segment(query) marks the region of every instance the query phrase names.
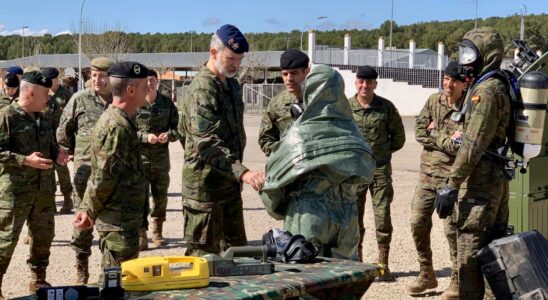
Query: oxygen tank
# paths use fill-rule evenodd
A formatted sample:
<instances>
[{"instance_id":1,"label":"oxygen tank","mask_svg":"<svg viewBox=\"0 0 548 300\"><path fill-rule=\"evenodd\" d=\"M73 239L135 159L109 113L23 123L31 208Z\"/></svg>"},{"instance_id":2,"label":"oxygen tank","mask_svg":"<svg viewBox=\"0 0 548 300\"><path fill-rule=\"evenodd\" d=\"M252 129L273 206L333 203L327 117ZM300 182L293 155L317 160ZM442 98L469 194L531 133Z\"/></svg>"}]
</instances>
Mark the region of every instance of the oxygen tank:
<instances>
[{"instance_id":1,"label":"oxygen tank","mask_svg":"<svg viewBox=\"0 0 548 300\"><path fill-rule=\"evenodd\" d=\"M523 149L523 157L524 161L528 161L529 159L537 156L541 153L543 141L543 136L548 133L545 133L545 122L548 105L548 77L543 72L535 71L523 75L520 79L520 89L523 101L523 105L519 109L516 117L515 142L524 144Z\"/></svg>"}]
</instances>

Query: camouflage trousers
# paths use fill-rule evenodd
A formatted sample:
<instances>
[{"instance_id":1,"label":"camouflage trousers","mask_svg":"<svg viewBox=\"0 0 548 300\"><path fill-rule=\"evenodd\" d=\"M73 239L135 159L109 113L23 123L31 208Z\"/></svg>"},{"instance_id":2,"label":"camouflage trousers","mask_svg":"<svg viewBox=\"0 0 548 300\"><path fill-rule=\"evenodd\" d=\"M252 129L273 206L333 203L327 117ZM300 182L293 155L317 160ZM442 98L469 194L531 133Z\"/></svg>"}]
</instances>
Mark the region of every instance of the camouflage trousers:
<instances>
[{"instance_id":1,"label":"camouflage trousers","mask_svg":"<svg viewBox=\"0 0 548 300\"><path fill-rule=\"evenodd\" d=\"M30 192L4 192L0 198L0 275L5 274L18 241L24 223L26 220L29 228L30 244L30 253L27 263L31 269L44 269L49 265L50 247L55 234L54 225L54 217L55 203L53 191L49 192L44 192L32 191Z\"/></svg>"},{"instance_id":2,"label":"camouflage trousers","mask_svg":"<svg viewBox=\"0 0 548 300\"><path fill-rule=\"evenodd\" d=\"M357 249L360 233L358 227L357 209L355 199L340 199L340 193L337 193L339 197L327 197L325 194L319 195L311 193L296 193L296 197L288 197L287 201L288 205L284 222L284 230L291 232L293 235L300 234L304 236L306 240L312 242L319 251L319 256L339 258L339 259L358 260L358 254Z\"/></svg>"},{"instance_id":3,"label":"camouflage trousers","mask_svg":"<svg viewBox=\"0 0 548 300\"><path fill-rule=\"evenodd\" d=\"M391 163L386 163L388 164L376 168L373 180L371 184L361 191L357 193L358 219L360 236L358 250L361 251L365 231L364 222L363 222L367 191L369 190L372 198L372 202L375 221L377 243L379 248L389 248L392 236L393 227L391 221L390 206L392 202L394 194L391 175L392 175Z\"/></svg>"},{"instance_id":4,"label":"camouflage trousers","mask_svg":"<svg viewBox=\"0 0 548 300\"><path fill-rule=\"evenodd\" d=\"M169 166L163 166L148 164L144 164L145 175L150 186L150 192L152 196L152 203L150 211L150 217L158 221L166 221L166 212L168 201L167 193L168 191L170 181L169 172L170 169ZM147 188L147 200L149 197L149 188ZM169 157L165 158L169 160Z\"/></svg>"},{"instance_id":5,"label":"camouflage trousers","mask_svg":"<svg viewBox=\"0 0 548 300\"><path fill-rule=\"evenodd\" d=\"M55 170L57 173L57 175L59 182L60 189L63 194L67 193L72 192L73 188L71 182L70 176L70 172L67 166L66 165L62 166L54 164Z\"/></svg>"},{"instance_id":6,"label":"camouflage trousers","mask_svg":"<svg viewBox=\"0 0 548 300\"><path fill-rule=\"evenodd\" d=\"M421 171L419 175L419 180L416 187L414 196L412 200L411 211L411 221L410 223L412 235L418 255L418 260L421 265L432 265L432 260L431 239L430 235L432 227L432 215L434 211L434 204L438 189L442 188L445 185L447 178L437 177L433 177L431 174Z\"/></svg>"},{"instance_id":7,"label":"camouflage trousers","mask_svg":"<svg viewBox=\"0 0 548 300\"><path fill-rule=\"evenodd\" d=\"M184 239L187 243L187 250L185 255L198 256L208 253L213 253L218 254L232 246L243 246L247 244L243 214L243 203L241 197L240 191L222 195L224 200L213 202L197 201L183 198L184 234Z\"/></svg>"},{"instance_id":8,"label":"camouflage trousers","mask_svg":"<svg viewBox=\"0 0 548 300\"><path fill-rule=\"evenodd\" d=\"M474 257L475 253L496 238L500 237L502 231L503 223L507 223L508 211L508 183L504 180L498 167L491 163L487 163L483 159L459 191L459 198L455 208L457 212L456 218L457 232L457 258L459 289L459 296L463 299L483 299L485 288L483 274L477 261Z\"/></svg>"},{"instance_id":9,"label":"camouflage trousers","mask_svg":"<svg viewBox=\"0 0 548 300\"><path fill-rule=\"evenodd\" d=\"M77 258L82 260L88 258L91 254L91 249L93 238L93 228L89 229L81 230L73 229L73 233L71 243L71 247L76 253ZM75 193L73 193L74 206L77 211L81 203L87 187L87 182L91 174L91 167L87 165L83 165L77 166L75 164L75 169L73 182L74 186Z\"/></svg>"},{"instance_id":10,"label":"camouflage trousers","mask_svg":"<svg viewBox=\"0 0 548 300\"><path fill-rule=\"evenodd\" d=\"M120 266L122 262L132 259L137 258L139 254L139 229L123 231L99 231L99 247L102 254L101 269L111 267Z\"/></svg>"}]
</instances>

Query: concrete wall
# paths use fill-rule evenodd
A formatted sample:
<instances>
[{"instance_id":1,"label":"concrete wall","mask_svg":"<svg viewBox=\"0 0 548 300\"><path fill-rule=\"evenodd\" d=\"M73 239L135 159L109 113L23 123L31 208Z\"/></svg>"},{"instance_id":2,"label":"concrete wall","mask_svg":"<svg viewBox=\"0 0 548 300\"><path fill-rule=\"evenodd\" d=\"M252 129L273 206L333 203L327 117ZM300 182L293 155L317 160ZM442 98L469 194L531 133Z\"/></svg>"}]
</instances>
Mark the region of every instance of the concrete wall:
<instances>
[{"instance_id":1,"label":"concrete wall","mask_svg":"<svg viewBox=\"0 0 548 300\"><path fill-rule=\"evenodd\" d=\"M438 88L424 88L419 85L410 85L405 82L395 82L391 79L378 79L378 84L375 93L378 95L388 99L396 106L402 116L414 116L418 115L424 104L431 94L438 92ZM345 93L347 97L351 97L356 93L355 84L355 73L349 70L338 70L343 77L345 82Z\"/></svg>"}]
</instances>

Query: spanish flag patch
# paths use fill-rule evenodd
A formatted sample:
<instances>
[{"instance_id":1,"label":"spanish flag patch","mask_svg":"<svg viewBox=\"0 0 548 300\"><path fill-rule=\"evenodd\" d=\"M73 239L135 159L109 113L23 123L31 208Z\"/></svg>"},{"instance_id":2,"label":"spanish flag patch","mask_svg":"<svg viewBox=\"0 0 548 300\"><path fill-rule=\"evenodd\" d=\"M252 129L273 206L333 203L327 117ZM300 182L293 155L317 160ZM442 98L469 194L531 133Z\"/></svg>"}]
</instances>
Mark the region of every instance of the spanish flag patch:
<instances>
[{"instance_id":1,"label":"spanish flag patch","mask_svg":"<svg viewBox=\"0 0 548 300\"><path fill-rule=\"evenodd\" d=\"M476 96L472 96L471 101L474 103L478 103L480 100L480 96L478 95L474 95Z\"/></svg>"}]
</instances>

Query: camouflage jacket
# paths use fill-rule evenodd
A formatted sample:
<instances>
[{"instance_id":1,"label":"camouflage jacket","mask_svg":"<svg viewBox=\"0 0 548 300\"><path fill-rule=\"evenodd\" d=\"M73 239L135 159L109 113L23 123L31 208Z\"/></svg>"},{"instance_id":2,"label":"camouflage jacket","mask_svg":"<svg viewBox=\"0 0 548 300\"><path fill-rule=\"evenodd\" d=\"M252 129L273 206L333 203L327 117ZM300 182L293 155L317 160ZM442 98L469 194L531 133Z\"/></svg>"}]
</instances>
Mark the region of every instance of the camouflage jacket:
<instances>
[{"instance_id":1,"label":"camouflage jacket","mask_svg":"<svg viewBox=\"0 0 548 300\"><path fill-rule=\"evenodd\" d=\"M260 128L258 141L262 151L268 156L269 156L274 145L281 140L294 121L291 116L290 111L290 105L298 102L298 99L292 94L286 90L284 90L272 99L268 105L262 117Z\"/></svg>"},{"instance_id":2,"label":"camouflage jacket","mask_svg":"<svg viewBox=\"0 0 548 300\"><path fill-rule=\"evenodd\" d=\"M61 116L60 123L56 133L57 141L59 145L66 153L74 155L74 162L77 166L90 164L90 150L91 132L93 127L101 115L105 110L109 104L105 104L97 94L92 89L86 89L75 93L67 104Z\"/></svg>"},{"instance_id":3,"label":"camouflage jacket","mask_svg":"<svg viewBox=\"0 0 548 300\"><path fill-rule=\"evenodd\" d=\"M25 157L35 152L41 152L44 158L48 158L54 160L57 156L57 150L54 140L54 131L50 124L44 119L41 113L35 113L36 120L28 114L19 106L18 102L12 102L10 105L0 110L0 189L2 194L27 191L53 192L54 182L54 178L53 169L42 170L23 165Z\"/></svg>"},{"instance_id":4,"label":"camouflage jacket","mask_svg":"<svg viewBox=\"0 0 548 300\"><path fill-rule=\"evenodd\" d=\"M61 86L60 85L58 89L52 97L50 94L48 101L46 109L44 111L44 116L52 125L54 129L58 128L62 112L67 103L70 99L72 95L69 90Z\"/></svg>"},{"instance_id":5,"label":"camouflage jacket","mask_svg":"<svg viewBox=\"0 0 548 300\"><path fill-rule=\"evenodd\" d=\"M146 197L144 174L139 152L139 141L137 135L137 128L132 119L126 112L111 105L101 116L93 130L91 138L91 174L83 200L82 210L86 211L90 217L96 219L95 225L98 231L124 231L141 228L143 220L143 213Z\"/></svg>"},{"instance_id":6,"label":"camouflage jacket","mask_svg":"<svg viewBox=\"0 0 548 300\"><path fill-rule=\"evenodd\" d=\"M225 193L239 191L240 187L240 177L247 169L242 163L246 139L243 123L244 104L242 100L242 90L237 80L227 77L226 84L220 81L207 67L203 67L198 73L188 88L182 107L182 115L179 125L179 130L185 134L185 159L182 176L183 180L182 193L184 198L201 201L214 201Z\"/></svg>"},{"instance_id":7,"label":"camouflage jacket","mask_svg":"<svg viewBox=\"0 0 548 300\"><path fill-rule=\"evenodd\" d=\"M425 104L416 120L415 131L416 140L423 146L420 165L421 171L429 174L433 176L447 178L457 152L459 147L451 138L454 133L459 130L462 131L462 125L450 119L452 113L458 111L457 106L449 106L447 99L442 93L435 93L430 96ZM436 127L429 130L428 127L431 122L434 122Z\"/></svg>"},{"instance_id":8,"label":"camouflage jacket","mask_svg":"<svg viewBox=\"0 0 548 300\"><path fill-rule=\"evenodd\" d=\"M157 92L157 98L152 104L147 101L138 110L135 117L138 128L138 137L141 143L140 151L143 163L167 164L169 167L169 143L164 143L148 144L148 134L153 134L158 135L168 131L168 138L170 143L181 138L177 128L179 116L177 108L170 99Z\"/></svg>"},{"instance_id":9,"label":"camouflage jacket","mask_svg":"<svg viewBox=\"0 0 548 300\"><path fill-rule=\"evenodd\" d=\"M447 186L458 189L465 180L470 177L474 179L472 183L467 184L479 185L479 181L486 180L485 185L489 185L491 176L503 176L501 167L494 174L492 164L499 164L500 162L485 154L487 149L496 149L503 145L506 135L506 130L509 124L510 108L510 103L508 91L503 82L496 78L492 77L470 88L466 96L465 101L470 100L471 108L467 111L464 124L463 143L456 155L455 161L451 169L451 175Z\"/></svg>"},{"instance_id":10,"label":"camouflage jacket","mask_svg":"<svg viewBox=\"0 0 548 300\"><path fill-rule=\"evenodd\" d=\"M352 110L354 119L366 141L371 147L374 153L377 167L385 165L391 160L392 153L402 148L405 142L405 133L401 117L395 106L388 100L375 94L369 108L363 108L358 102L355 95L348 99Z\"/></svg>"}]
</instances>

